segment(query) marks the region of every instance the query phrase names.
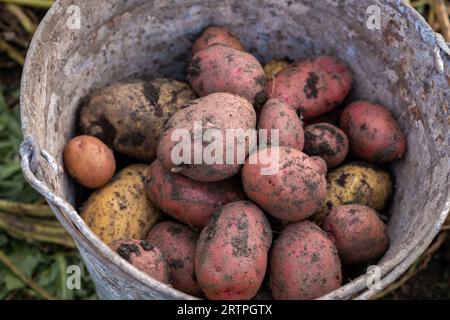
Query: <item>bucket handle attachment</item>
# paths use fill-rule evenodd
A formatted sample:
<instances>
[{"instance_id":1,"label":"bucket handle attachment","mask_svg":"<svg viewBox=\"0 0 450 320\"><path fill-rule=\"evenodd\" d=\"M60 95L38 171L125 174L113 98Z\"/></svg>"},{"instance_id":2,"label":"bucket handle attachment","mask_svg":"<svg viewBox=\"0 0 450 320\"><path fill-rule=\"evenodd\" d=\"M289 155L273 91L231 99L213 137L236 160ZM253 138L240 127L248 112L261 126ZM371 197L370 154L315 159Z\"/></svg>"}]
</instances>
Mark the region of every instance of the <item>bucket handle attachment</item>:
<instances>
[{"instance_id":1,"label":"bucket handle attachment","mask_svg":"<svg viewBox=\"0 0 450 320\"><path fill-rule=\"evenodd\" d=\"M450 46L449 48L450 43L447 43L445 40L445 39L442 34L435 32L437 43L441 50L442 49L450 58Z\"/></svg>"},{"instance_id":2,"label":"bucket handle attachment","mask_svg":"<svg viewBox=\"0 0 450 320\"><path fill-rule=\"evenodd\" d=\"M442 74L445 72L444 67L444 62L441 55L441 50L445 53L447 58L449 58L450 56L450 49L449 45L445 40L442 34L435 32L435 36L437 44L437 45L434 49L434 53L435 67L438 72Z\"/></svg>"},{"instance_id":3,"label":"bucket handle attachment","mask_svg":"<svg viewBox=\"0 0 450 320\"><path fill-rule=\"evenodd\" d=\"M40 148L33 137L27 136L22 143L20 147L21 165L23 174L28 183L36 190L45 197L48 202L60 208L66 212L72 212L76 211L72 205L52 191L43 180L43 174L41 166L41 161L44 160L56 175L61 175L62 170L53 157L46 151Z\"/></svg>"}]
</instances>

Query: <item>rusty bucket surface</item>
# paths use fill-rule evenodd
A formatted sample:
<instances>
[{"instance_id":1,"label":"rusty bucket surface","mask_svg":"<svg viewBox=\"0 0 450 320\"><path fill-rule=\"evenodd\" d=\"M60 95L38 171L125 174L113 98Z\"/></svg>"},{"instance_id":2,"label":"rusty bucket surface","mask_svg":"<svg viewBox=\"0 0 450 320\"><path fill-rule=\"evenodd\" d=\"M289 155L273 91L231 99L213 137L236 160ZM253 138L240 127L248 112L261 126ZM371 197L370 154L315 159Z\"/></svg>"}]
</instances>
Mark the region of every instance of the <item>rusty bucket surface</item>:
<instances>
[{"instance_id":1,"label":"rusty bucket surface","mask_svg":"<svg viewBox=\"0 0 450 320\"><path fill-rule=\"evenodd\" d=\"M236 33L250 51L263 62L276 58L298 59L319 54L330 54L341 58L352 68L355 80L351 99L364 99L385 105L392 111L406 135L409 148L405 158L392 165L396 183L396 192L390 210L389 233L392 245L379 263L380 285L368 288L372 275L367 273L322 298L329 299L370 298L402 274L432 241L445 219L450 207L449 92L450 72L448 48L440 36L435 34L422 18L403 1L353 0L303 0L246 0L195 1L101 0L89 1L59 0L49 11L36 32L28 54L22 80L21 107L23 131L26 138L21 148L23 173L30 184L46 197L57 217L76 242L101 298L110 299L190 299L195 298L156 281L125 262L96 237L84 223L75 209L74 185L63 170L62 149L75 132L77 108L82 98L91 90L124 78L145 75L183 79L192 42L206 26L213 24L227 26Z\"/></svg>"}]
</instances>

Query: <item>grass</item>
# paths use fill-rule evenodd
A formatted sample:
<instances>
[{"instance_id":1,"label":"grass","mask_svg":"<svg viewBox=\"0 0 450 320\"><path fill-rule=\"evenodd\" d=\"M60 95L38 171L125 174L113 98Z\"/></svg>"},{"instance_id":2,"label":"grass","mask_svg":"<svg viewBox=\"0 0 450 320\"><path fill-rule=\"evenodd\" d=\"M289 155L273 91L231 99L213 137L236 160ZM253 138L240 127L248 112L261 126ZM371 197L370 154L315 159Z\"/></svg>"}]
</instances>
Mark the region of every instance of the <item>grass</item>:
<instances>
[{"instance_id":1,"label":"grass","mask_svg":"<svg viewBox=\"0 0 450 320\"><path fill-rule=\"evenodd\" d=\"M19 148L22 138L20 123L18 100L19 92L14 86L10 88L0 85L0 229L8 230L9 234L0 230L0 299L90 299L95 298L95 291L79 255L75 250L66 248L73 244L53 216L40 195L35 192L24 180L20 167ZM82 272L81 290L68 290L66 283L68 278L67 267L72 265L78 266ZM57 237L56 242L66 239L68 245L60 246L46 243L52 241L52 236ZM31 242L12 237L11 233L22 238L30 237ZM40 236L38 241L31 235ZM3 223L7 217L7 222L15 221L13 223ZM22 228L16 229L21 222ZM21 229L27 230L20 234Z\"/></svg>"}]
</instances>

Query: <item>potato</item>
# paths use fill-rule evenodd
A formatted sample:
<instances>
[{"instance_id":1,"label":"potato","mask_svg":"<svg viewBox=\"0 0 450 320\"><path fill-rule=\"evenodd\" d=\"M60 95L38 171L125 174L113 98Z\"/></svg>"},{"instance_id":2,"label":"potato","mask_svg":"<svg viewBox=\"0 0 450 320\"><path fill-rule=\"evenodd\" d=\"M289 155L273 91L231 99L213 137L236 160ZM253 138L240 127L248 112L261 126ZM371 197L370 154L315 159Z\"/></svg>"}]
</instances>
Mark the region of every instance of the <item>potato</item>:
<instances>
[{"instance_id":1,"label":"potato","mask_svg":"<svg viewBox=\"0 0 450 320\"><path fill-rule=\"evenodd\" d=\"M151 227L160 217L160 212L153 203L148 200L145 193L145 177L148 166L136 164L129 166L122 170L104 187L94 192L84 204L80 215L95 234L108 245L115 240L128 239L145 239Z\"/></svg>"},{"instance_id":2,"label":"potato","mask_svg":"<svg viewBox=\"0 0 450 320\"><path fill-rule=\"evenodd\" d=\"M300 221L310 216L320 208L326 193L326 183L325 176L317 171L317 164L301 151L286 147L271 147L266 150L261 150L250 155L245 164L242 171L242 176L244 191L249 198L257 204L264 210L276 218L286 221Z\"/></svg>"},{"instance_id":3,"label":"potato","mask_svg":"<svg viewBox=\"0 0 450 320\"><path fill-rule=\"evenodd\" d=\"M341 265L335 245L318 226L309 221L304 221L288 224L279 237L275 241L270 253L270 271L269 276L272 295L276 300L313 299L320 297L340 287L342 279L341 269Z\"/></svg>"},{"instance_id":4,"label":"potato","mask_svg":"<svg viewBox=\"0 0 450 320\"><path fill-rule=\"evenodd\" d=\"M203 291L209 299L251 299L258 291L263 281L267 265L267 254L272 241L272 234L269 223L261 210L249 201L235 201L217 209L210 218L207 225L201 232L197 245L195 259L195 269L198 281Z\"/></svg>"},{"instance_id":5,"label":"potato","mask_svg":"<svg viewBox=\"0 0 450 320\"><path fill-rule=\"evenodd\" d=\"M298 117L294 109L280 100L273 99L268 101L267 101L261 111L258 122L258 130L264 129L268 130L267 135L267 140L270 144L272 136L271 130L278 130L279 140L278 145L292 148L302 151L304 144L304 135L302 123Z\"/></svg>"},{"instance_id":6,"label":"potato","mask_svg":"<svg viewBox=\"0 0 450 320\"><path fill-rule=\"evenodd\" d=\"M327 178L328 183L327 188L327 195L317 221L321 221L332 209L344 204L359 204L366 205L378 211L384 209L393 192L393 184L389 173L385 170L367 163L359 162L344 165L333 170L328 173Z\"/></svg>"},{"instance_id":7,"label":"potato","mask_svg":"<svg viewBox=\"0 0 450 320\"><path fill-rule=\"evenodd\" d=\"M304 152L311 156L319 156L325 160L328 168L336 167L344 161L348 153L349 147L349 142L347 137L343 131L333 125L326 123L319 123L311 125L305 127L305 141Z\"/></svg>"},{"instance_id":8,"label":"potato","mask_svg":"<svg viewBox=\"0 0 450 320\"><path fill-rule=\"evenodd\" d=\"M248 53L221 45L213 45L195 54L187 69L187 79L196 93L201 97L214 93L221 92L225 92L235 94L246 98L249 102L258 106L262 105L267 98L265 88L266 82L263 68L255 57Z\"/></svg>"},{"instance_id":9,"label":"potato","mask_svg":"<svg viewBox=\"0 0 450 320\"><path fill-rule=\"evenodd\" d=\"M172 281L169 266L161 251L151 243L145 240L117 240L110 244L111 249L121 256L124 259L141 271L147 274L153 278L163 283L170 284Z\"/></svg>"},{"instance_id":10,"label":"potato","mask_svg":"<svg viewBox=\"0 0 450 320\"><path fill-rule=\"evenodd\" d=\"M374 260L379 258L385 253L389 246L389 239L386 227L376 211L366 206L355 204L350 205L344 205L333 208L324 221L323 227L335 244L342 262L346 264L357 264Z\"/></svg>"},{"instance_id":11,"label":"potato","mask_svg":"<svg viewBox=\"0 0 450 320\"><path fill-rule=\"evenodd\" d=\"M165 221L155 225L151 230L147 238L149 242L155 245L161 250L169 265L173 282L173 287L191 295L201 295L202 292L197 282L194 267L194 257L198 238L198 234L186 226L174 221Z\"/></svg>"},{"instance_id":12,"label":"potato","mask_svg":"<svg viewBox=\"0 0 450 320\"><path fill-rule=\"evenodd\" d=\"M192 54L193 56L200 51L212 45L216 44L220 44L241 51L245 51L245 49L239 40L230 31L223 27L211 26L206 28L197 40L193 43Z\"/></svg>"},{"instance_id":13,"label":"potato","mask_svg":"<svg viewBox=\"0 0 450 320\"><path fill-rule=\"evenodd\" d=\"M358 101L347 106L343 111L340 118L340 126L347 135L350 141L350 148L353 154L362 159L378 163L384 163L399 159L402 157L406 150L406 139L392 114L382 106L363 101Z\"/></svg>"},{"instance_id":14,"label":"potato","mask_svg":"<svg viewBox=\"0 0 450 320\"><path fill-rule=\"evenodd\" d=\"M284 101L293 107L301 113L304 119L309 119L331 111L339 104L343 101L350 91L352 82L352 74L345 64L331 57L325 56L319 56L319 57L308 59L291 64L287 68L280 72L272 79L267 82L267 94L269 99L277 98Z\"/></svg>"},{"instance_id":15,"label":"potato","mask_svg":"<svg viewBox=\"0 0 450 320\"><path fill-rule=\"evenodd\" d=\"M241 141L234 139L226 141L226 129L240 129L244 131L256 128L256 117L254 109L248 101L238 96L227 93L215 93L192 101L189 107L179 111L172 116L167 123L158 145L158 158L166 169L179 173L197 181L210 182L225 180L238 172L244 162L249 149L248 141ZM207 134L216 132L224 140L213 141L214 138L207 141ZM196 122L201 127L199 132L203 139L198 143L194 142L200 140L195 137ZM180 133L180 128L189 133L189 138L177 138L176 133ZM234 144L235 154L230 155L230 161L227 161L227 148ZM213 152L216 146L223 147L222 156ZM242 150L243 160L237 159L237 150ZM199 161L195 161L196 157L200 157ZM200 143L200 147L196 147Z\"/></svg>"},{"instance_id":16,"label":"potato","mask_svg":"<svg viewBox=\"0 0 450 320\"><path fill-rule=\"evenodd\" d=\"M270 61L263 67L265 74L266 80L270 80L271 79L277 74L284 69L289 66L289 62L285 60L280 60L274 59Z\"/></svg>"},{"instance_id":17,"label":"potato","mask_svg":"<svg viewBox=\"0 0 450 320\"><path fill-rule=\"evenodd\" d=\"M112 151L100 140L95 137L84 135L71 139L65 148L64 153L64 164L69 174L82 185L89 188L99 188L105 185L112 177L116 169L116 162Z\"/></svg>"},{"instance_id":18,"label":"potato","mask_svg":"<svg viewBox=\"0 0 450 320\"><path fill-rule=\"evenodd\" d=\"M93 91L87 98L80 111L80 128L83 133L95 136L111 147L115 151L130 157L149 162L155 159L158 139L162 132L164 124L175 112L179 110L191 100L196 97L195 93L191 90L188 84L169 79L156 79L151 81L139 80L133 80L115 83L105 88Z\"/></svg>"},{"instance_id":19,"label":"potato","mask_svg":"<svg viewBox=\"0 0 450 320\"><path fill-rule=\"evenodd\" d=\"M147 195L151 201L167 214L197 230L201 230L206 224L207 220L212 213L219 205L244 198L242 187L235 179L229 179L221 181L207 183L194 181L182 175L173 173L164 168L159 160L155 160L150 166L147 173L146 188Z\"/></svg>"},{"instance_id":20,"label":"potato","mask_svg":"<svg viewBox=\"0 0 450 320\"><path fill-rule=\"evenodd\" d=\"M324 159L318 156L313 156L309 158L314 162L316 166L316 170L321 174L326 175L328 170L327 164Z\"/></svg>"}]
</instances>

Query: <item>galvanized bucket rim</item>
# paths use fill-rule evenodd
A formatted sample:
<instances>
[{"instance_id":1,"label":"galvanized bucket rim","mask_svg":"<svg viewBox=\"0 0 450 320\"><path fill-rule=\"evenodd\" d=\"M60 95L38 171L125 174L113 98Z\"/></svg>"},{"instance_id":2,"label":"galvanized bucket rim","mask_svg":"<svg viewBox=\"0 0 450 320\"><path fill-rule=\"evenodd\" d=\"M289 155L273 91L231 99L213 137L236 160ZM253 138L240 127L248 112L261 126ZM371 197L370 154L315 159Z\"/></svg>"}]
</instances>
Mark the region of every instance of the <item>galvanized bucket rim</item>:
<instances>
[{"instance_id":1,"label":"galvanized bucket rim","mask_svg":"<svg viewBox=\"0 0 450 320\"><path fill-rule=\"evenodd\" d=\"M49 160L41 156L41 152L29 134L27 117L24 113L24 108L21 107L22 129L26 138L21 148L22 166L25 177L32 186L45 196L60 222L67 228L72 237L76 236L88 245L89 250L112 263L116 267L121 269L129 276L147 286L156 288L164 294L179 299L199 299L184 293L152 278L131 265L113 251L94 234L81 218L76 210L65 200L56 195L46 184L40 180L30 168L30 158L37 157L37 162ZM443 210L439 215L439 219L429 224L428 229L423 238L415 239L391 259L385 261L380 265L382 277L382 281L386 278L392 281L399 277L421 254L432 241L444 222L450 209L450 190L447 190L447 200ZM48 29L48 23L55 14L73 2L69 0L57 0L49 10L36 31L26 57L21 84L21 106L26 98L23 93L30 84L28 76L30 69L31 62L34 58L34 52L44 34ZM360 276L351 282L324 296L319 299L346 299L365 290L358 298L369 298L375 295L379 290L368 290L366 285L370 275L366 273ZM401 0L401 4L405 7L405 19L408 15L411 19L419 20L426 33L435 34L424 18L405 1ZM423 39L424 42L429 44L430 48L438 46L438 42Z\"/></svg>"}]
</instances>

